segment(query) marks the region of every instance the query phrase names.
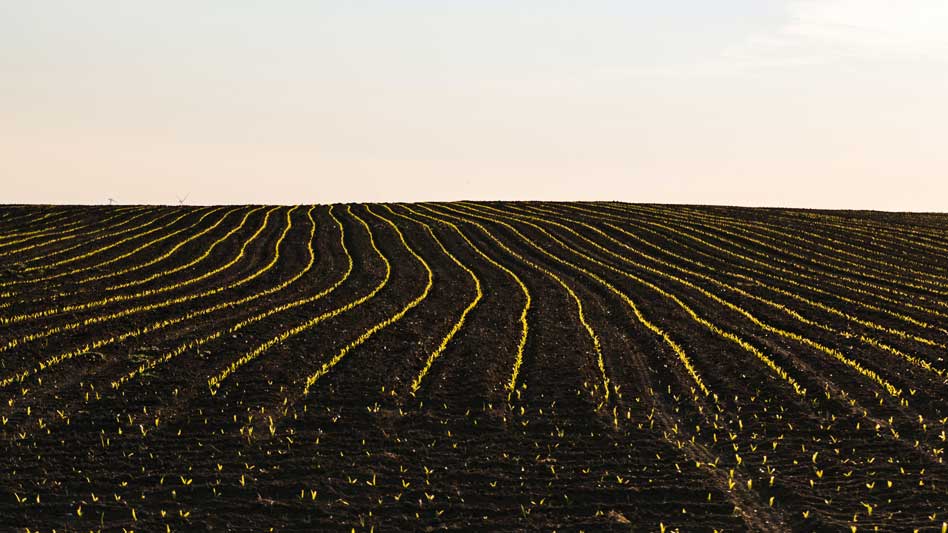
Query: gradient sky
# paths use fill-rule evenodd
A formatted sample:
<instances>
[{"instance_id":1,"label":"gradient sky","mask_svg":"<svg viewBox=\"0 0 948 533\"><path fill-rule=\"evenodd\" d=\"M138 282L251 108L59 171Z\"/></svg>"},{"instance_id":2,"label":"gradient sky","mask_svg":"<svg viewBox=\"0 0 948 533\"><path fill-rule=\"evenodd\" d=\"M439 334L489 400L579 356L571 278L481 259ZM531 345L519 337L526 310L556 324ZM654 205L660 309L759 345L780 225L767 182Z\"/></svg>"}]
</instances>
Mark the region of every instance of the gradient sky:
<instances>
[{"instance_id":1,"label":"gradient sky","mask_svg":"<svg viewBox=\"0 0 948 533\"><path fill-rule=\"evenodd\" d=\"M175 203L185 194L189 204L486 199L590 200L948 211L948 3L943 0L778 0L664 1L435 0L283 1L0 1L0 203Z\"/></svg>"}]
</instances>

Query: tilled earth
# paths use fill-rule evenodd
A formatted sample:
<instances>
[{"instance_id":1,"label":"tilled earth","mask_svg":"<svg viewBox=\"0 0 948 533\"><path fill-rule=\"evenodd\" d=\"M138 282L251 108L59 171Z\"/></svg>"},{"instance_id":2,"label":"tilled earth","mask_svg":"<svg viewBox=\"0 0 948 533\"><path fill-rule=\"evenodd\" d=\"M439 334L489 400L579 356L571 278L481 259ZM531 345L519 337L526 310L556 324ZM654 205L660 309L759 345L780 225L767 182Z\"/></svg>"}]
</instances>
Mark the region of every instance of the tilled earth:
<instances>
[{"instance_id":1,"label":"tilled earth","mask_svg":"<svg viewBox=\"0 0 948 533\"><path fill-rule=\"evenodd\" d=\"M396 531L411 530L516 531L941 531L948 529L948 471L944 464L948 402L948 215L596 203L457 203L194 207L0 206L0 529L15 531Z\"/></svg>"}]
</instances>

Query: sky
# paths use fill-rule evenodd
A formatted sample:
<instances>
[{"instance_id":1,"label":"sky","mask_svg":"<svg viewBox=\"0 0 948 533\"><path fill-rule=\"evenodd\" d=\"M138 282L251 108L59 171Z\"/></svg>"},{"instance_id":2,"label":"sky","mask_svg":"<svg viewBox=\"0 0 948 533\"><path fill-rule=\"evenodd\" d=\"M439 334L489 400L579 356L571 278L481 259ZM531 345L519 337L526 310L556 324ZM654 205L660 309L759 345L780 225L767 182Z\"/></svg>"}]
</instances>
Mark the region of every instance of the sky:
<instances>
[{"instance_id":1,"label":"sky","mask_svg":"<svg viewBox=\"0 0 948 533\"><path fill-rule=\"evenodd\" d=\"M462 200L587 200L948 212L948 3L943 0L699 0L637 1L470 0L248 1L0 0L0 203L118 203L187 204Z\"/></svg>"}]
</instances>

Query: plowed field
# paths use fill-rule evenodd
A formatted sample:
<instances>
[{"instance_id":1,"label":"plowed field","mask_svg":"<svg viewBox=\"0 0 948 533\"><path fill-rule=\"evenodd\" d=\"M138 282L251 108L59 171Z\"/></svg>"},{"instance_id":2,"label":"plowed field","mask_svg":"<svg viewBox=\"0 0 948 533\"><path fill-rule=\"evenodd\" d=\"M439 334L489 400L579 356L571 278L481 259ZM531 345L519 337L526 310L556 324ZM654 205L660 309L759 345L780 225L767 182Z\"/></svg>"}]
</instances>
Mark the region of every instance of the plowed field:
<instances>
[{"instance_id":1,"label":"plowed field","mask_svg":"<svg viewBox=\"0 0 948 533\"><path fill-rule=\"evenodd\" d=\"M944 464L948 407L948 215L598 203L453 203L190 207L0 206L0 529L14 531L395 531L448 529L463 531L933 531L948 530L948 467Z\"/></svg>"}]
</instances>

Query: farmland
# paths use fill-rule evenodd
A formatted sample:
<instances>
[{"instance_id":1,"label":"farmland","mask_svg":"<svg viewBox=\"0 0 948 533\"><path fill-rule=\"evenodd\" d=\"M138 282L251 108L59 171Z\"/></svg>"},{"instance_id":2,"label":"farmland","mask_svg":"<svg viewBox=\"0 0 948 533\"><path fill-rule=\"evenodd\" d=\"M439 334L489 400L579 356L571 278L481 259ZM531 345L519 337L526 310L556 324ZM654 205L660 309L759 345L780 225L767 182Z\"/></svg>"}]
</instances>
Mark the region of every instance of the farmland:
<instances>
[{"instance_id":1,"label":"farmland","mask_svg":"<svg viewBox=\"0 0 948 533\"><path fill-rule=\"evenodd\" d=\"M4 528L21 531L370 530L803 531L933 531L948 530L948 467L944 464L948 414L948 215L600 203L458 202L454 203L176 207L5 206L0 208L0 511Z\"/></svg>"}]
</instances>

